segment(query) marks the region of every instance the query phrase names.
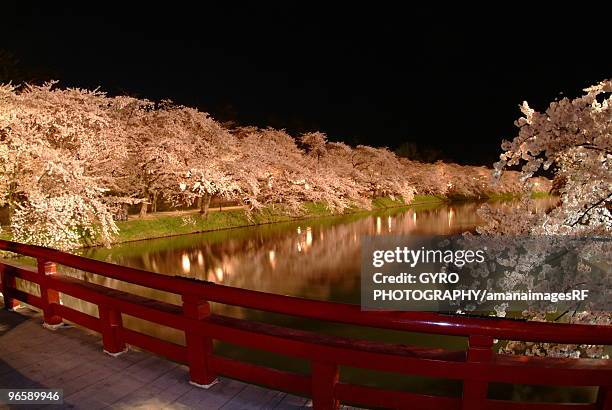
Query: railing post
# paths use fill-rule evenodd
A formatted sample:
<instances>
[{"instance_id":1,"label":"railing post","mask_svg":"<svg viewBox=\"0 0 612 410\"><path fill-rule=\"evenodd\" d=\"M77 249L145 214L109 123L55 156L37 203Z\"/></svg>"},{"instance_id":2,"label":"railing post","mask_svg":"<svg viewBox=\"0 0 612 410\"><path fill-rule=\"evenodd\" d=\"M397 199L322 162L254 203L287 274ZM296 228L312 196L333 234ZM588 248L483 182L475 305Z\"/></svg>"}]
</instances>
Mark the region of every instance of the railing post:
<instances>
[{"instance_id":1,"label":"railing post","mask_svg":"<svg viewBox=\"0 0 612 410\"><path fill-rule=\"evenodd\" d=\"M463 382L462 410L478 410L486 408L486 404L488 389L488 381L472 380L468 374ZM474 335L469 337L469 347L467 357L467 362L487 362L491 360L493 353L492 349L493 343L493 338L488 336L482 336Z\"/></svg>"},{"instance_id":2,"label":"railing post","mask_svg":"<svg viewBox=\"0 0 612 410\"><path fill-rule=\"evenodd\" d=\"M600 410L612 410L612 386L599 386L598 389L597 403L596 401L597 406L596 408Z\"/></svg>"},{"instance_id":3,"label":"railing post","mask_svg":"<svg viewBox=\"0 0 612 410\"><path fill-rule=\"evenodd\" d=\"M11 297L11 289L15 287L16 284L15 277L10 271L10 267L0 263L0 289L2 293L4 301L4 309L9 310L13 310L19 306L19 301Z\"/></svg>"},{"instance_id":4,"label":"railing post","mask_svg":"<svg viewBox=\"0 0 612 410\"><path fill-rule=\"evenodd\" d=\"M335 410L339 408L339 402L335 397L334 393L335 387L339 380L339 370L337 364L318 362L314 361L311 365L311 376L312 390L313 408L317 410Z\"/></svg>"},{"instance_id":5,"label":"railing post","mask_svg":"<svg viewBox=\"0 0 612 410\"><path fill-rule=\"evenodd\" d=\"M102 335L104 352L112 356L118 356L127 351L126 345L121 336L122 322L121 312L106 305L99 305L98 308L100 320L102 324Z\"/></svg>"},{"instance_id":6,"label":"railing post","mask_svg":"<svg viewBox=\"0 0 612 410\"><path fill-rule=\"evenodd\" d=\"M49 287L47 277L57 274L55 263L39 258L37 261L37 268L38 272L41 277L39 284L41 301L41 307L43 311L43 315L44 321L43 326L50 329L56 329L62 325L62 318L54 313L54 304L60 305L59 292Z\"/></svg>"},{"instance_id":7,"label":"railing post","mask_svg":"<svg viewBox=\"0 0 612 410\"><path fill-rule=\"evenodd\" d=\"M217 382L217 376L211 370L209 364L209 359L213 351L213 347L212 338L206 334L203 328L199 323L196 323L189 328L185 329L185 335L190 378L190 384L204 388L209 388ZM183 313L186 317L195 321L200 321L210 316L210 304L205 300L198 296L188 295L182 295L183 309Z\"/></svg>"}]
</instances>

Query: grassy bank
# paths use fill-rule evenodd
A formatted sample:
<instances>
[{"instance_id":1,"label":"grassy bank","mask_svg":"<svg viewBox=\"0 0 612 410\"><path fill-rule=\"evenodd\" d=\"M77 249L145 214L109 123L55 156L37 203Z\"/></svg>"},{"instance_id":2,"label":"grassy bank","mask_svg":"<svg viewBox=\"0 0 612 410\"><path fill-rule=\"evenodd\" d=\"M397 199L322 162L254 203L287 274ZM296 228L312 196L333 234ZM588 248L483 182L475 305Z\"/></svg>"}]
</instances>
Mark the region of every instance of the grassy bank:
<instances>
[{"instance_id":1,"label":"grassy bank","mask_svg":"<svg viewBox=\"0 0 612 410\"><path fill-rule=\"evenodd\" d=\"M210 212L207 218L203 218L196 210L183 212L152 214L143 219L133 216L127 221L118 222L119 233L114 240L115 244L141 240L212 231L249 226L295 221L305 219L335 217L340 216L330 212L325 205L318 203L305 203L304 212L300 217L289 216L278 207L268 207L249 216L242 208ZM384 197L373 199L371 211L354 207L343 214L346 216L356 216L360 214L379 210L409 206L414 207L428 207L444 202L470 200L506 200L515 198L515 195L507 194L491 194L484 198L470 198L458 197L446 198L441 196L427 195L416 195L409 205L402 201ZM0 239L10 240L10 232L4 228L0 233ZM531 197L536 198L547 196L546 193L534 192Z\"/></svg>"},{"instance_id":2,"label":"grassy bank","mask_svg":"<svg viewBox=\"0 0 612 410\"><path fill-rule=\"evenodd\" d=\"M126 221L117 223L120 232L113 243L120 243L155 238L248 226L292 221L302 219L335 216L321 203L305 203L304 207L305 211L301 217L294 217L284 214L280 208L268 207L249 216L244 209L235 209L209 213L208 218L202 218L197 211L189 212L178 215L161 215L155 218L141 219L136 218ZM410 204L388 198L376 198L372 204L372 210L400 207L404 207L410 205L440 203L445 201L444 198L431 195L417 195ZM357 208L349 209L348 214L362 213L371 211Z\"/></svg>"},{"instance_id":3,"label":"grassy bank","mask_svg":"<svg viewBox=\"0 0 612 410\"><path fill-rule=\"evenodd\" d=\"M163 212L156 214L150 214L142 219L133 214L128 221L117 222L119 233L114 240L115 244L134 241L203 232L214 231L233 228L293 221L304 219L321 218L340 215L331 213L323 203L304 203L304 214L298 217L288 215L279 207L267 207L258 212L248 215L243 208L226 209L221 211L211 210L207 218L203 218L197 210L178 212ZM417 195L410 204L384 197L374 199L372 203L372 210L357 208L350 209L342 215L351 215L385 209L424 204L434 204L444 202L445 198L431 195ZM6 227L0 231L0 239L11 240L10 231ZM91 242L90 246L100 245Z\"/></svg>"}]
</instances>

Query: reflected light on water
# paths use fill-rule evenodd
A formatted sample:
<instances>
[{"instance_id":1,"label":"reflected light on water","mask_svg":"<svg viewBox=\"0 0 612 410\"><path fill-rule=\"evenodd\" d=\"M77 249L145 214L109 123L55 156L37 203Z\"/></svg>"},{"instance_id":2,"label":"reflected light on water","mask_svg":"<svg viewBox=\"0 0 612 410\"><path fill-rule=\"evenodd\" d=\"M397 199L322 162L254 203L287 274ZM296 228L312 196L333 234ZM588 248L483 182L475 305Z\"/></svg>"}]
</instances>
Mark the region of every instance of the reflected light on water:
<instances>
[{"instance_id":1,"label":"reflected light on water","mask_svg":"<svg viewBox=\"0 0 612 410\"><path fill-rule=\"evenodd\" d=\"M276 255L274 250L270 250L268 254L270 264L273 270L276 266L276 259L275 261Z\"/></svg>"},{"instance_id":2,"label":"reflected light on water","mask_svg":"<svg viewBox=\"0 0 612 410\"><path fill-rule=\"evenodd\" d=\"M450 206L444 204L423 209L392 210L357 218L322 219L320 223L315 221L268 225L212 233L191 235L178 238L156 240L151 248L150 243L117 245L112 248L110 257L107 248L89 249L84 252L86 256L114 262L119 264L171 275L181 275L203 280L217 281L222 280L224 284L237 287L310 298L358 303L360 299L360 242L362 236L388 234L407 235L445 235L473 229L479 221L476 211L480 205L476 202ZM509 209L514 203L493 203L495 209ZM545 209L543 203L539 209Z\"/></svg>"},{"instance_id":3,"label":"reflected light on water","mask_svg":"<svg viewBox=\"0 0 612 410\"><path fill-rule=\"evenodd\" d=\"M309 227L307 227L306 238L306 248L310 247L312 245L313 239L312 233L312 229L309 225Z\"/></svg>"},{"instance_id":4,"label":"reflected light on water","mask_svg":"<svg viewBox=\"0 0 612 410\"><path fill-rule=\"evenodd\" d=\"M217 267L215 270L215 276L217 280L217 282L222 282L224 277L224 273L222 269L223 268Z\"/></svg>"},{"instance_id":5,"label":"reflected light on water","mask_svg":"<svg viewBox=\"0 0 612 410\"><path fill-rule=\"evenodd\" d=\"M188 254L187 253L183 253L182 258L182 268L184 273L189 273L190 271L191 266Z\"/></svg>"}]
</instances>

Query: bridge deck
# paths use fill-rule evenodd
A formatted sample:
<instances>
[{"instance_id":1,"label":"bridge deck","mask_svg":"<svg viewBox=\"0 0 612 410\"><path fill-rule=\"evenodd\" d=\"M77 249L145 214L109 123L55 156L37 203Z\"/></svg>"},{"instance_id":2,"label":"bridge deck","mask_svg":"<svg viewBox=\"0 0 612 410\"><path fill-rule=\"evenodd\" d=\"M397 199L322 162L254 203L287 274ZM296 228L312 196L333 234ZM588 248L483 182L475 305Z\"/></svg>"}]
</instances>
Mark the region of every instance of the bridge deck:
<instances>
[{"instance_id":1,"label":"bridge deck","mask_svg":"<svg viewBox=\"0 0 612 410\"><path fill-rule=\"evenodd\" d=\"M188 368L144 351L131 350L116 359L103 353L100 335L77 327L51 331L41 327L42 319L38 313L23 307L17 312L9 312L0 308L0 388L62 388L64 392L64 408L79 408L91 410L103 408L182 409L194 408L210 410L215 409L292 409L311 408L311 401L305 398L221 377L219 383L207 390L194 387L187 382ZM48 409L54 407L47 405L40 408Z\"/></svg>"}]
</instances>

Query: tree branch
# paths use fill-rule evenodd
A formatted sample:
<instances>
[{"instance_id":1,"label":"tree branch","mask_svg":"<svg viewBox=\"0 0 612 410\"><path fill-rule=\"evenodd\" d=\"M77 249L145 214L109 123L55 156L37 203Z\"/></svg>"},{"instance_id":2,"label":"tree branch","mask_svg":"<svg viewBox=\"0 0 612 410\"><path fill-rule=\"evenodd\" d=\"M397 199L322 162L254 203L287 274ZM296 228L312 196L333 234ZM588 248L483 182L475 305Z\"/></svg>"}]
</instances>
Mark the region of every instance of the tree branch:
<instances>
[{"instance_id":1,"label":"tree branch","mask_svg":"<svg viewBox=\"0 0 612 410\"><path fill-rule=\"evenodd\" d=\"M612 193L609 194L609 195L602 199L598 201L586 209L578 219L573 223L570 225L573 227L585 217L586 217L589 212L597 206L603 203L612 198Z\"/></svg>"}]
</instances>

